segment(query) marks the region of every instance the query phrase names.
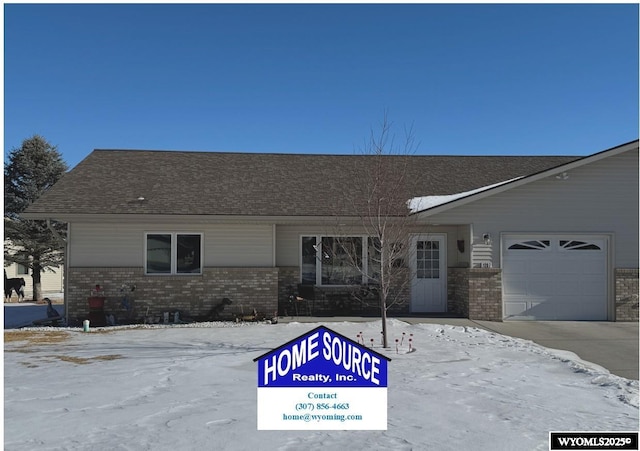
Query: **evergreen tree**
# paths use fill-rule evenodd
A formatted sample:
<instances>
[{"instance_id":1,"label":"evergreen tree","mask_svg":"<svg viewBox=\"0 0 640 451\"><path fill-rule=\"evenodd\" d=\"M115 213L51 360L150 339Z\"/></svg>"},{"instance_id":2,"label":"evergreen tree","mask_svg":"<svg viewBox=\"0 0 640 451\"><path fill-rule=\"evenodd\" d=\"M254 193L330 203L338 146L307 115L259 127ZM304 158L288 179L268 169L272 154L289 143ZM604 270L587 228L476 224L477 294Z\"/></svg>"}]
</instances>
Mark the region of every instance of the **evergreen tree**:
<instances>
[{"instance_id":1,"label":"evergreen tree","mask_svg":"<svg viewBox=\"0 0 640 451\"><path fill-rule=\"evenodd\" d=\"M32 274L34 300L41 300L41 274L45 271L54 271L63 264L62 245L43 220L26 220L21 217L22 212L57 181L67 171L67 166L57 148L38 135L23 141L22 146L11 151L5 164L4 179L4 223L5 237L4 256L5 264L18 263L28 268ZM55 222L50 223L62 237L66 235L66 225Z\"/></svg>"}]
</instances>

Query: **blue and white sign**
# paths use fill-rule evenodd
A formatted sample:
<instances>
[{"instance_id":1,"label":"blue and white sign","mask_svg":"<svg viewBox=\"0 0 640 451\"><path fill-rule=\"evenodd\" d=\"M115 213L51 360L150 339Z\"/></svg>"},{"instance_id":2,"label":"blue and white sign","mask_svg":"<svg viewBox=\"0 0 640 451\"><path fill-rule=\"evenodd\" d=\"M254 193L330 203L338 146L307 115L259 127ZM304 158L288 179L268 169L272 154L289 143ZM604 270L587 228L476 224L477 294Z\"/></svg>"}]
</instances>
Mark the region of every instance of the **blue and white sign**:
<instances>
[{"instance_id":1,"label":"blue and white sign","mask_svg":"<svg viewBox=\"0 0 640 451\"><path fill-rule=\"evenodd\" d=\"M263 430L336 430L387 430L387 364L391 359L323 326L319 327L255 359L258 363L258 429Z\"/></svg>"}]
</instances>

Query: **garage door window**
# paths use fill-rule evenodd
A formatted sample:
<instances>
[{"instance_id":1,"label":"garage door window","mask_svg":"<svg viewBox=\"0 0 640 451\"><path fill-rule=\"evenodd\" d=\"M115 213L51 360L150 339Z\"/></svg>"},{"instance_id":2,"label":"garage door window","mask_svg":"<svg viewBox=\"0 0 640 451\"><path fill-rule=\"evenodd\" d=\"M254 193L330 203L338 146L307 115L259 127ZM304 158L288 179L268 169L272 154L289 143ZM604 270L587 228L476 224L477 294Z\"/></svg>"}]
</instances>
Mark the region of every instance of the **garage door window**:
<instances>
[{"instance_id":1,"label":"garage door window","mask_svg":"<svg viewBox=\"0 0 640 451\"><path fill-rule=\"evenodd\" d=\"M560 240L560 247L565 250L601 250L601 247L596 244L582 241L570 240Z\"/></svg>"},{"instance_id":2,"label":"garage door window","mask_svg":"<svg viewBox=\"0 0 640 451\"><path fill-rule=\"evenodd\" d=\"M550 247L550 240L533 240L529 241L518 242L509 246L508 250L544 250Z\"/></svg>"}]
</instances>

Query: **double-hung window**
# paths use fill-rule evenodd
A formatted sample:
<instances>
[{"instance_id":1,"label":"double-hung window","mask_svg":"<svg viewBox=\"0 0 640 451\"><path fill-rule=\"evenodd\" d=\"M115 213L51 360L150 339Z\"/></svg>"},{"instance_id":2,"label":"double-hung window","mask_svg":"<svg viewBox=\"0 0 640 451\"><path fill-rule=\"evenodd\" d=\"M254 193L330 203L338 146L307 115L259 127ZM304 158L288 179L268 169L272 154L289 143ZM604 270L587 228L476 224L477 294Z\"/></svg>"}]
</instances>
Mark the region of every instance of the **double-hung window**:
<instances>
[{"instance_id":1,"label":"double-hung window","mask_svg":"<svg viewBox=\"0 0 640 451\"><path fill-rule=\"evenodd\" d=\"M202 274L202 246L203 242L201 233L145 233L145 273L154 275L191 274Z\"/></svg>"}]
</instances>

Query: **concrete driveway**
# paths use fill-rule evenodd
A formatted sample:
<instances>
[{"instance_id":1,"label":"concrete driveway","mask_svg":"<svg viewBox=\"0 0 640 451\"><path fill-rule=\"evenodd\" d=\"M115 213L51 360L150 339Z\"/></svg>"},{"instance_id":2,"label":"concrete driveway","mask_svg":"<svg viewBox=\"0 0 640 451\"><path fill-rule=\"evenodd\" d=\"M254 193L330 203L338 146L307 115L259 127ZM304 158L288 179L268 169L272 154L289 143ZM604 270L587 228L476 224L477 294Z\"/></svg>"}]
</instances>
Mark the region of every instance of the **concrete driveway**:
<instances>
[{"instance_id":1,"label":"concrete driveway","mask_svg":"<svg viewBox=\"0 0 640 451\"><path fill-rule=\"evenodd\" d=\"M639 380L639 322L600 322L578 321L513 321L501 322L479 321L462 318L432 317L396 317L396 319L413 324L420 323L443 324L458 326L475 327L505 335L529 340L548 348L570 351L576 354L582 359L604 367L613 374L630 379ZM306 317L286 318L280 317L281 322L287 322L293 320L301 322L357 321L373 321L377 318L367 317Z\"/></svg>"},{"instance_id":2,"label":"concrete driveway","mask_svg":"<svg viewBox=\"0 0 640 451\"><path fill-rule=\"evenodd\" d=\"M505 335L529 340L548 348L571 351L579 356L583 360L592 362L605 368L614 374L630 379L639 380L639 323L631 322L550 321L507 321L503 322L481 321L458 318L397 318L412 323L424 322L428 323L458 325L476 327Z\"/></svg>"},{"instance_id":3,"label":"concrete driveway","mask_svg":"<svg viewBox=\"0 0 640 451\"><path fill-rule=\"evenodd\" d=\"M612 373L626 378L638 380L639 376L639 324L632 322L598 322L576 321L510 321L499 323L487 321L474 321L479 327L505 335L526 339L549 348L567 350L575 353L582 359L599 365L607 369Z\"/></svg>"}]
</instances>

